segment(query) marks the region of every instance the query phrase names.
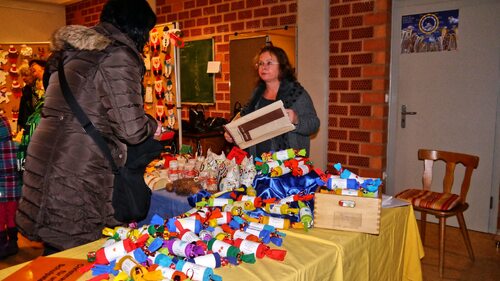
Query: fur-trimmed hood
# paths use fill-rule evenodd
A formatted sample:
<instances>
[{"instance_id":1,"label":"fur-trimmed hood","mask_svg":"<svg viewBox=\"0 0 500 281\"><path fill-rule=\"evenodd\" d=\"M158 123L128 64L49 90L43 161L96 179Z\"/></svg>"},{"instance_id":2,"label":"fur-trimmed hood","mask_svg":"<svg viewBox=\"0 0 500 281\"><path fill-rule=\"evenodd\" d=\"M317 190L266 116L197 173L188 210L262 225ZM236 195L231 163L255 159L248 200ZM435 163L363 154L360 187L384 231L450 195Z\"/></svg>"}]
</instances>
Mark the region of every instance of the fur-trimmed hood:
<instances>
[{"instance_id":1,"label":"fur-trimmed hood","mask_svg":"<svg viewBox=\"0 0 500 281\"><path fill-rule=\"evenodd\" d=\"M53 36L51 44L52 51L60 51L68 48L68 46L76 49L83 50L95 50L99 51L105 49L112 41L108 38L102 34L96 31L95 29L79 25L69 25L61 28L56 31Z\"/></svg>"},{"instance_id":2,"label":"fur-trimmed hood","mask_svg":"<svg viewBox=\"0 0 500 281\"><path fill-rule=\"evenodd\" d=\"M52 36L51 45L51 50L52 54L49 58L46 66L43 79L45 89L48 85L49 79L52 73L57 71L59 61L62 57L71 57L80 51L103 52L113 45L124 45L129 47L139 61L143 64L142 57L134 43L126 34L122 32L116 27L110 23L102 22L93 27L87 27L79 25L70 25L59 28Z\"/></svg>"}]
</instances>

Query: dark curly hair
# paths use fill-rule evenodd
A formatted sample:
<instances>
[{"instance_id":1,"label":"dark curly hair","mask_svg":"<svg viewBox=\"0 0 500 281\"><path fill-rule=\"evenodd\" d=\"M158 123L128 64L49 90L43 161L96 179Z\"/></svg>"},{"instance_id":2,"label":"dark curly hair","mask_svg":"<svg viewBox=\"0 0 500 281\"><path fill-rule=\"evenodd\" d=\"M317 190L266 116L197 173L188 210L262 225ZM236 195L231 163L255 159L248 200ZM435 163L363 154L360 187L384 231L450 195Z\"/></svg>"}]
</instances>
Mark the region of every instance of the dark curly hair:
<instances>
[{"instance_id":1,"label":"dark curly hair","mask_svg":"<svg viewBox=\"0 0 500 281\"><path fill-rule=\"evenodd\" d=\"M280 71L278 78L281 82L284 79L292 81L296 81L295 71L290 62L286 53L282 48L275 46L271 43L267 43L259 52L256 56L254 60L256 63L258 60L260 55L266 52L268 52L276 57L279 63L279 67ZM258 82L263 82L259 77Z\"/></svg>"},{"instance_id":2,"label":"dark curly hair","mask_svg":"<svg viewBox=\"0 0 500 281\"><path fill-rule=\"evenodd\" d=\"M144 45L149 41L149 31L153 28L156 23L156 16L152 9L146 0L109 0L104 6L100 16L100 21L112 24L134 41L139 52L142 52Z\"/></svg>"},{"instance_id":3,"label":"dark curly hair","mask_svg":"<svg viewBox=\"0 0 500 281\"><path fill-rule=\"evenodd\" d=\"M39 59L33 59L29 61L28 64L30 67L34 64L38 64L40 66L44 68L46 67L47 61Z\"/></svg>"}]
</instances>

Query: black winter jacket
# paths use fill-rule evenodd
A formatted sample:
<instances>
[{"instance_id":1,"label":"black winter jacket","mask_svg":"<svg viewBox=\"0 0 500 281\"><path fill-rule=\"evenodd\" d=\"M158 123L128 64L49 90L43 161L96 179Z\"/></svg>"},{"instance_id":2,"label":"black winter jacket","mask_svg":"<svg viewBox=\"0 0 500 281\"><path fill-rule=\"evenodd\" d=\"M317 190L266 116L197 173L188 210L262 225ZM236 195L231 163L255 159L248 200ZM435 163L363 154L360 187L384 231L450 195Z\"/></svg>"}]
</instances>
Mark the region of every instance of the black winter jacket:
<instances>
[{"instance_id":1,"label":"black winter jacket","mask_svg":"<svg viewBox=\"0 0 500 281\"><path fill-rule=\"evenodd\" d=\"M141 79L144 73L143 61L132 40L110 24L102 23L92 28L80 26L66 26L56 32L52 42L54 53L46 69L49 79L41 121L34 133L28 148L24 177L23 196L20 202L16 219L20 231L30 239L43 241L56 248L65 249L99 239L104 226L115 226L119 224L113 217L111 202L114 178L108 161L94 142L85 132L65 101L60 88L57 69L58 60L63 59L65 72L68 83L76 99L95 126L106 139L116 163L120 166L124 165L127 155L127 144L139 144L154 134L157 126L156 121L146 115L143 108Z\"/></svg>"},{"instance_id":2,"label":"black winter jacket","mask_svg":"<svg viewBox=\"0 0 500 281\"><path fill-rule=\"evenodd\" d=\"M310 136L318 131L320 125L320 121L316 113L313 102L305 89L296 81L292 81L284 79L280 82L280 86L277 95L276 100L282 100L285 108L294 110L298 116L299 122L294 130L271 139L271 150L276 151L291 148L298 149L306 149L307 153L310 154ZM259 103L266 88L265 83L260 83L255 89L249 102L242 110L241 115L244 116L260 108ZM248 152L255 157L259 157L262 155L257 155L257 150L255 145L247 148Z\"/></svg>"}]
</instances>

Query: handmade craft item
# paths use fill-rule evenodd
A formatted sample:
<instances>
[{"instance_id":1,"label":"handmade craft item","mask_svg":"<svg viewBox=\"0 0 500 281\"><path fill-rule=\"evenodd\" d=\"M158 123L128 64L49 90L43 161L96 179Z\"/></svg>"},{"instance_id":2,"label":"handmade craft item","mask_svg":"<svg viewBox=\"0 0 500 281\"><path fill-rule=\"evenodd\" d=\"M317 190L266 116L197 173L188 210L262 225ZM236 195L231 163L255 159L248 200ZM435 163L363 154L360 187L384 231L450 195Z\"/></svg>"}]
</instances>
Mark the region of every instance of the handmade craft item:
<instances>
[{"instance_id":1,"label":"handmade craft item","mask_svg":"<svg viewBox=\"0 0 500 281\"><path fill-rule=\"evenodd\" d=\"M248 157L248 153L240 148L236 146L233 146L230 152L228 153L227 158L229 160L235 159L235 160L238 165L242 164L243 160Z\"/></svg>"},{"instance_id":2,"label":"handmade craft item","mask_svg":"<svg viewBox=\"0 0 500 281\"><path fill-rule=\"evenodd\" d=\"M262 216L260 217L260 221L263 225L264 224L270 225L278 229L288 229L290 226L290 220L285 218L274 217L268 216Z\"/></svg>"},{"instance_id":3,"label":"handmade craft item","mask_svg":"<svg viewBox=\"0 0 500 281\"><path fill-rule=\"evenodd\" d=\"M275 160L285 161L290 159L295 158L295 153L294 149L288 148L290 149L287 149L279 151L272 153L272 159Z\"/></svg>"},{"instance_id":4,"label":"handmade craft item","mask_svg":"<svg viewBox=\"0 0 500 281\"><path fill-rule=\"evenodd\" d=\"M131 239L127 238L116 242L106 247L104 247L96 251L95 260L96 264L108 264L113 261L122 256L123 256L137 248L137 246L133 243Z\"/></svg>"},{"instance_id":5,"label":"handmade craft item","mask_svg":"<svg viewBox=\"0 0 500 281\"><path fill-rule=\"evenodd\" d=\"M224 191L230 191L240 186L240 168L238 164L236 163L235 159L231 159L227 167L227 172L224 178L223 177L220 183L219 190Z\"/></svg>"},{"instance_id":6,"label":"handmade craft item","mask_svg":"<svg viewBox=\"0 0 500 281\"><path fill-rule=\"evenodd\" d=\"M188 261L195 264L204 266L210 268L217 268L221 267L222 263L221 257L219 253L212 253L206 255L195 257L191 259L188 259Z\"/></svg>"},{"instance_id":7,"label":"handmade craft item","mask_svg":"<svg viewBox=\"0 0 500 281\"><path fill-rule=\"evenodd\" d=\"M208 281L215 280L223 280L219 277L216 277L211 268L196 264L188 261L180 260L176 263L175 269L180 271L187 275L188 273L192 280Z\"/></svg>"},{"instance_id":8,"label":"handmade craft item","mask_svg":"<svg viewBox=\"0 0 500 281\"><path fill-rule=\"evenodd\" d=\"M244 179L244 170L248 171L247 184L241 183L212 194L203 189L189 197L192 209L178 216L164 219L154 214L149 224L139 228L128 228L124 227L109 229L102 233L110 238L103 247L87 256L100 260L92 268L93 276L104 279L111 275L116 279L151 278L185 280L189 277L193 280L220 280L220 276L215 275L213 269L230 265L238 265L242 263L255 263L256 259L269 258L282 262L286 256L286 251L280 248L286 235L279 229L287 229L291 227L308 229L313 226L313 218L309 203L314 197L312 192L289 187L279 193L264 193L257 181L263 176L276 181L300 175L297 169L302 166L312 166L308 159L294 150L295 157L284 160L274 160L271 153L265 154L266 161L280 162L277 167L289 169L288 174L271 178L271 169L267 175L260 174L256 178L257 168L252 158L243 157L240 164L236 164L236 156L230 162L223 154L218 155L211 152L203 159L175 156L164 158L155 164L152 173L157 173L164 167L172 168L174 175L179 177L176 182L188 179L193 180L198 179L201 187L208 178L220 179L220 184L224 187L233 177L232 173L239 173L240 179ZM188 178L186 171L190 171L194 168L198 172L198 176ZM109 247L120 254L109 254L104 250ZM265 162L259 159L259 172Z\"/></svg>"},{"instance_id":9,"label":"handmade craft item","mask_svg":"<svg viewBox=\"0 0 500 281\"><path fill-rule=\"evenodd\" d=\"M264 208L264 209L267 213L274 214L297 214L299 211L299 209L295 208L290 208L290 206L288 204L284 203L281 203L277 204L266 204Z\"/></svg>"},{"instance_id":10,"label":"handmade craft item","mask_svg":"<svg viewBox=\"0 0 500 281\"><path fill-rule=\"evenodd\" d=\"M175 193L182 196L186 196L198 193L199 191L203 189L203 188L199 182L195 181L195 179L193 178L183 178L172 181L172 185L173 189Z\"/></svg>"},{"instance_id":11,"label":"handmade craft item","mask_svg":"<svg viewBox=\"0 0 500 281\"><path fill-rule=\"evenodd\" d=\"M240 172L241 170L240 185L241 185L248 188L252 185L254 180L257 173L257 172L253 159L253 155L248 158L245 157L242 161L241 166Z\"/></svg>"},{"instance_id":12,"label":"handmade craft item","mask_svg":"<svg viewBox=\"0 0 500 281\"><path fill-rule=\"evenodd\" d=\"M344 169L340 163L338 163L333 165L334 169L341 175L337 176L333 176L328 177L327 184L327 189L336 192L337 194L359 196L367 196L376 197L379 187L382 183L380 179L376 179L368 178L361 177L353 173L347 169Z\"/></svg>"}]
</instances>

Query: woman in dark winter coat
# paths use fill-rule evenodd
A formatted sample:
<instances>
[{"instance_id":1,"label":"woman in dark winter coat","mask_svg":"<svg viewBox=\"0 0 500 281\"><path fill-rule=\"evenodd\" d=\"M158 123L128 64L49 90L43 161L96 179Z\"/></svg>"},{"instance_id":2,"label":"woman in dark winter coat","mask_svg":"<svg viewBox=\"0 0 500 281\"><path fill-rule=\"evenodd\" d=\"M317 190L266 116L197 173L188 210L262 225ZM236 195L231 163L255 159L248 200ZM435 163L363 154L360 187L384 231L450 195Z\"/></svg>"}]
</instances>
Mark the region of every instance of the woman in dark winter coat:
<instances>
[{"instance_id":1,"label":"woman in dark winter coat","mask_svg":"<svg viewBox=\"0 0 500 281\"><path fill-rule=\"evenodd\" d=\"M120 223L114 219L111 201L114 177L109 163L91 137L87 135L64 99L60 86L57 68L59 60L63 60L66 79L77 101L97 129L104 136L117 166L123 166L127 157L127 144L138 144L161 132L161 126L152 118L145 114L143 107L141 79L145 71L141 51L148 39L149 31L156 22L156 17L146 0L109 0L104 7L98 25L92 28L80 26L66 26L55 32L52 43L53 54L49 60L44 77L48 81L41 121L30 142L25 167L23 193L16 219L20 231L30 239L43 241L47 249L55 251L74 247L100 238L104 226L115 226Z\"/></svg>"},{"instance_id":2,"label":"woman in dark winter coat","mask_svg":"<svg viewBox=\"0 0 500 281\"><path fill-rule=\"evenodd\" d=\"M241 110L241 117L270 104L278 100L282 101L291 122L295 125L296 129L253 146L249 147L247 150L251 155L260 157L263 152L276 151L291 148L298 149L305 149L309 154L310 144L310 136L315 133L319 128L320 122L311 99L307 92L300 84L295 77L294 71L284 50L271 44L262 48L257 56L256 68L259 78L257 85L248 104ZM228 142L234 142L229 134L225 132L225 137Z\"/></svg>"}]
</instances>

